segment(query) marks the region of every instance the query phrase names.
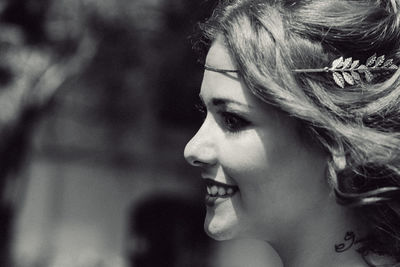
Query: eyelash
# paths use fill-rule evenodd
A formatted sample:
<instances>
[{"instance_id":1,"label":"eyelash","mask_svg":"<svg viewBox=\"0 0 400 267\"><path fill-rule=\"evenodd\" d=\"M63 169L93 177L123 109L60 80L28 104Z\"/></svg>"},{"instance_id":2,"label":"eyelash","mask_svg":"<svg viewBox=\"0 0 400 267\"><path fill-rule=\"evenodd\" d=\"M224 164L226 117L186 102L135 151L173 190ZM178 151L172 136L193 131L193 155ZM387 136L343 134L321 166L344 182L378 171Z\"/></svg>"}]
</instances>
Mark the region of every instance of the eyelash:
<instances>
[{"instance_id":1,"label":"eyelash","mask_svg":"<svg viewBox=\"0 0 400 267\"><path fill-rule=\"evenodd\" d=\"M250 122L238 115L231 112L225 111L219 111L218 114L221 120L220 120L224 127L227 131L232 133L236 133L248 126L250 125ZM196 104L195 107L202 115L204 120L205 119L207 111L205 105L201 103L202 104Z\"/></svg>"},{"instance_id":2,"label":"eyelash","mask_svg":"<svg viewBox=\"0 0 400 267\"><path fill-rule=\"evenodd\" d=\"M199 111L199 112L204 120L207 112L206 108L204 104L200 103L201 104L196 104L195 107L196 110Z\"/></svg>"},{"instance_id":3,"label":"eyelash","mask_svg":"<svg viewBox=\"0 0 400 267\"><path fill-rule=\"evenodd\" d=\"M220 111L219 114L222 120L222 122L226 130L232 133L236 133L242 130L251 124L250 123L250 122L238 115L230 112L224 111Z\"/></svg>"}]
</instances>

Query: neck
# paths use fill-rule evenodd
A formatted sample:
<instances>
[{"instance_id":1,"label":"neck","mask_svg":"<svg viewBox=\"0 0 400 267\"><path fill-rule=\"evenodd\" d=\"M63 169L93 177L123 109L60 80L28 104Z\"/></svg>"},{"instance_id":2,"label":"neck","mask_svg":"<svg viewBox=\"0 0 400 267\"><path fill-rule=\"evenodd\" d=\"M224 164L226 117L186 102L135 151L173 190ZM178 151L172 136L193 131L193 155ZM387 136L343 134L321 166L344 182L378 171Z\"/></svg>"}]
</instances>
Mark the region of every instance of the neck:
<instances>
[{"instance_id":1,"label":"neck","mask_svg":"<svg viewBox=\"0 0 400 267\"><path fill-rule=\"evenodd\" d=\"M320 203L310 210L300 221L296 223L292 230L287 232L283 237L279 238L279 242L273 243L272 245L281 257L285 267L300 266L314 267L324 266L328 267L339 266L349 266L356 267L367 266L360 255L356 250L357 244L352 243L352 235L348 235L345 241L346 232L353 232L355 241L363 236L357 231L353 213L348 209L336 204L333 197L329 196L325 201ZM335 251L335 245L339 246Z\"/></svg>"}]
</instances>

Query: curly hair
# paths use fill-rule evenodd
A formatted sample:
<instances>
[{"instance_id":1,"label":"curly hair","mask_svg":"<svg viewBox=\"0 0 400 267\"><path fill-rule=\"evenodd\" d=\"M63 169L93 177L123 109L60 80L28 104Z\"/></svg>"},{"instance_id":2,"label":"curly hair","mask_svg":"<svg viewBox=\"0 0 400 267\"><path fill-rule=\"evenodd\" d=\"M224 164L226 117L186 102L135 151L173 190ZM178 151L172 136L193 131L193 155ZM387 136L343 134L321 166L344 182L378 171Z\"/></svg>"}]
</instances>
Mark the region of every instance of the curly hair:
<instances>
[{"instance_id":1,"label":"curly hair","mask_svg":"<svg viewBox=\"0 0 400 267\"><path fill-rule=\"evenodd\" d=\"M330 65L333 60L341 56L354 58L364 62L373 54L384 55L398 65L400 60L400 0L394 0L232 0L220 2L212 15L202 26L205 41L209 43L219 34L223 35L227 46L235 61L244 82L253 94L265 102L273 105L302 122L303 130L319 142L331 155L331 159L328 163L328 178L336 197L338 203L351 207L358 214L363 217L368 229L368 235L361 249L364 254L371 253L389 256L400 263L400 69L370 83L363 83L344 88L339 88L332 78L323 73L294 73L293 69L310 68L319 68Z\"/></svg>"}]
</instances>

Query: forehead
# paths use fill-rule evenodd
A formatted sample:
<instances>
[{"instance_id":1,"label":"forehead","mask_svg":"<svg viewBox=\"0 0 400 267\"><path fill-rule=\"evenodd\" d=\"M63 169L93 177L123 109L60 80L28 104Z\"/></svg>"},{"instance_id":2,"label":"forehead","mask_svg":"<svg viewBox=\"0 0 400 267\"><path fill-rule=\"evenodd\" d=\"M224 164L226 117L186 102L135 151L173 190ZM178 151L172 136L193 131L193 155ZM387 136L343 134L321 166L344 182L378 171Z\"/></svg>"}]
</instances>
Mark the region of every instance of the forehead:
<instances>
[{"instance_id":1,"label":"forehead","mask_svg":"<svg viewBox=\"0 0 400 267\"><path fill-rule=\"evenodd\" d=\"M206 103L213 99L224 99L231 103L241 104L248 107L252 107L254 111L264 109L265 103L264 103L254 96L243 82L238 73L223 73L206 69L204 75L200 92L200 96ZM206 65L215 69L236 70L236 65L230 54L230 53L221 37L218 37L212 44L209 50L206 60Z\"/></svg>"},{"instance_id":2,"label":"forehead","mask_svg":"<svg viewBox=\"0 0 400 267\"><path fill-rule=\"evenodd\" d=\"M228 50L225 44L223 37L219 34L216 39L213 42L210 48L206 58L206 65L214 68L221 69L228 69L232 70L236 69L236 66L233 59Z\"/></svg>"},{"instance_id":3,"label":"forehead","mask_svg":"<svg viewBox=\"0 0 400 267\"><path fill-rule=\"evenodd\" d=\"M237 73L222 73L206 69L204 75L200 94L204 99L219 98L231 99L236 101L247 102L248 98L247 93ZM207 55L206 62L205 64L209 67L217 69L228 69L232 70L236 69L235 65L221 37L218 37L212 44Z\"/></svg>"},{"instance_id":4,"label":"forehead","mask_svg":"<svg viewBox=\"0 0 400 267\"><path fill-rule=\"evenodd\" d=\"M205 70L201 87L200 94L201 98L206 101L215 98L221 98L235 101L253 107L253 111L259 111L258 115L262 116L265 112L270 113L276 113L275 108L256 97L244 83L238 73L221 73L208 70ZM207 55L205 64L210 67L220 69L237 70L235 62L225 44L223 36L218 36L212 44Z\"/></svg>"}]
</instances>

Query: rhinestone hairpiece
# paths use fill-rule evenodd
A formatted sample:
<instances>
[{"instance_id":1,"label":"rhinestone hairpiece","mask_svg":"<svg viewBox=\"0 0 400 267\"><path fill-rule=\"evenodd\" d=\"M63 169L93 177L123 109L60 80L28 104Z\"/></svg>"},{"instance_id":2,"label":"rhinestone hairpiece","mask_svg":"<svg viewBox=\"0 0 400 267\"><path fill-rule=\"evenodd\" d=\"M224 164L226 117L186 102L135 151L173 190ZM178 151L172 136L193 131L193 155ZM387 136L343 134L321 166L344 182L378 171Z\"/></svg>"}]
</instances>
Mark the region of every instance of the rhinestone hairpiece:
<instances>
[{"instance_id":1,"label":"rhinestone hairpiece","mask_svg":"<svg viewBox=\"0 0 400 267\"><path fill-rule=\"evenodd\" d=\"M320 69L296 69L292 71L299 73L308 73L331 72L332 76L336 84L342 88L344 88L346 84L353 85L361 83L362 79L360 74L364 74L366 82L370 83L375 78L374 73L378 72L381 74L387 74L398 69L397 65L393 64L393 59L389 59L385 60L384 54L378 57L375 53L374 55L368 58L365 64L360 64L359 60L354 60L350 57L345 59L342 57L335 59L332 63L331 68L327 67Z\"/></svg>"}]
</instances>

